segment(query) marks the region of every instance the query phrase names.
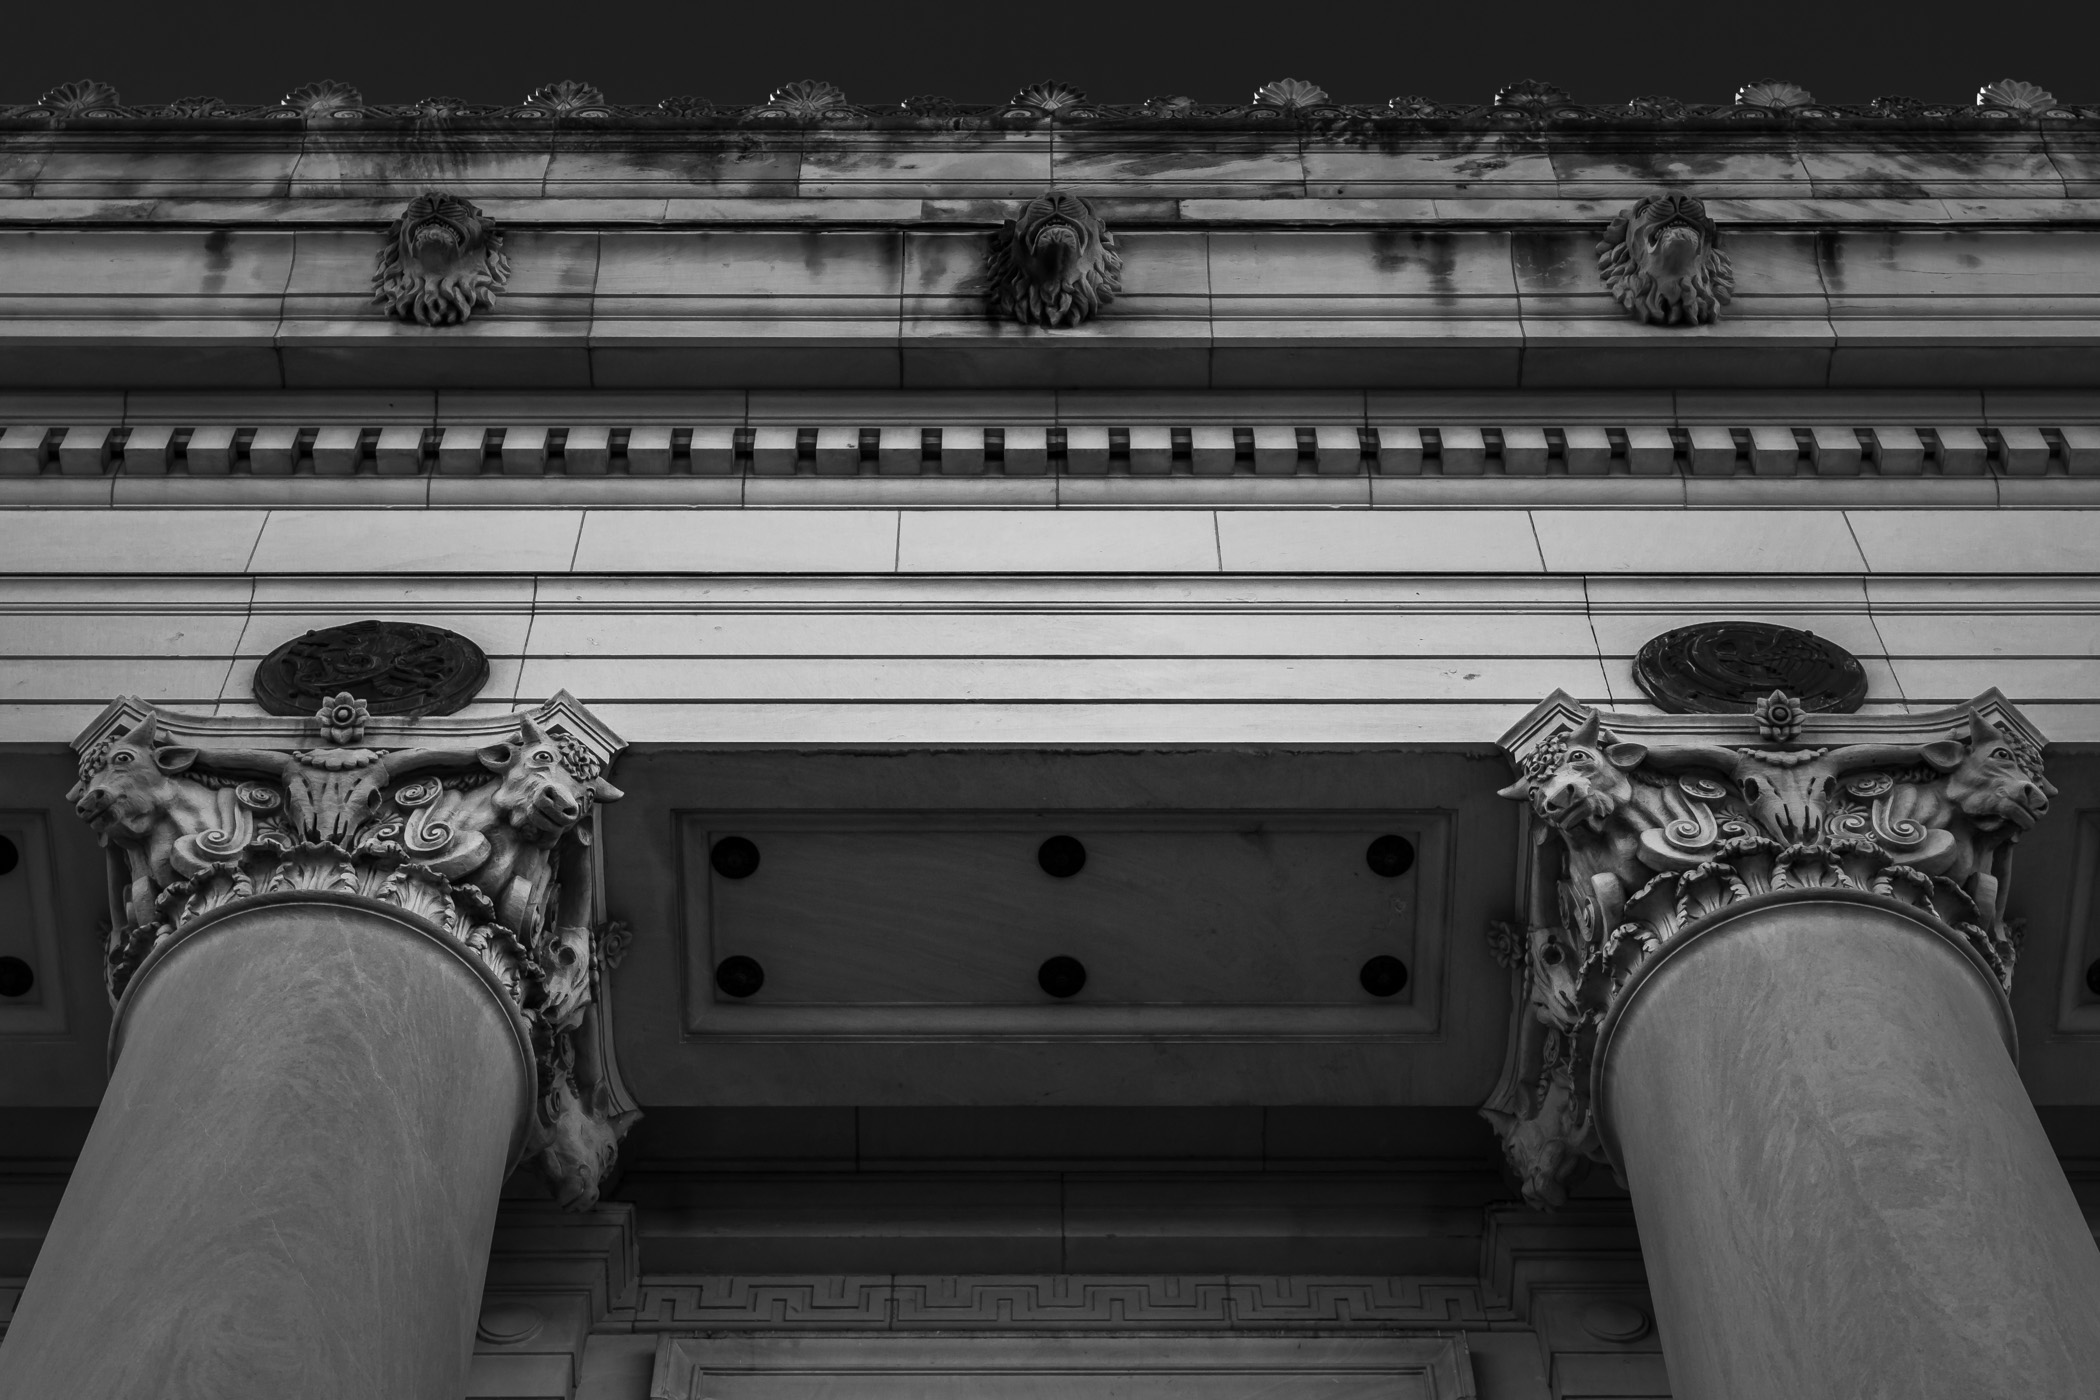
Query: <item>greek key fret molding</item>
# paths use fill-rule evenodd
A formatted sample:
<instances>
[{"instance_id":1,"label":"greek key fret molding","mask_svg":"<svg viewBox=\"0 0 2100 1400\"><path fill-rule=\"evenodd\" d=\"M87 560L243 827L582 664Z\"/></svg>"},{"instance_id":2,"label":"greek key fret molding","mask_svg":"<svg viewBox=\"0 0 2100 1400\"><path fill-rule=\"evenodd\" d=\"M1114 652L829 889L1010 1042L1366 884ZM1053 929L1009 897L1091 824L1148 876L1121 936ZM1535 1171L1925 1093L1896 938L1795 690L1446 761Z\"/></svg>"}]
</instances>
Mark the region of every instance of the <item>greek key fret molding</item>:
<instances>
[{"instance_id":1,"label":"greek key fret molding","mask_svg":"<svg viewBox=\"0 0 2100 1400\"><path fill-rule=\"evenodd\" d=\"M644 1280L632 1324L634 1331L798 1330L974 1331L979 1330L1204 1330L1317 1328L1412 1329L1485 1324L1499 1315L1486 1306L1477 1280L1428 1279L1402 1276L1038 1275L668 1276Z\"/></svg>"},{"instance_id":2,"label":"greek key fret molding","mask_svg":"<svg viewBox=\"0 0 2100 1400\"><path fill-rule=\"evenodd\" d=\"M2046 813L2055 790L2042 771L2043 736L1995 689L1963 707L1917 715L1808 714L1799 701L1774 692L1749 715L1618 715L1591 710L1556 691L1500 741L1520 775L1501 795L1526 803L1533 851L1520 893L1522 921L1490 930L1496 956L1509 969L1516 1006L1503 1076L1482 1111L1497 1130L1527 1200L1538 1207L1562 1204L1565 1180L1583 1160L1605 1161L1591 1095L1591 1056L1602 1019L1637 968L1711 912L1767 891L1829 887L1865 890L1919 907L1962 934L2008 988L2021 935L2005 914L2012 847Z\"/></svg>"},{"instance_id":3,"label":"greek key fret molding","mask_svg":"<svg viewBox=\"0 0 2100 1400\"><path fill-rule=\"evenodd\" d=\"M526 1149L564 1206L592 1206L626 1129L639 1115L613 1060L608 1008L598 996L605 970L625 951L625 929L604 919L596 842L598 805L623 795L603 775L625 744L564 691L535 711L493 718L375 718L364 700L340 693L307 719L201 717L165 711L129 696L110 705L74 742L80 778L68 797L108 850L110 923L105 942L106 990L116 1002L147 955L206 912L247 896L302 891L358 895L398 906L448 933L484 964L522 1012L532 1032L541 1095Z\"/></svg>"}]
</instances>

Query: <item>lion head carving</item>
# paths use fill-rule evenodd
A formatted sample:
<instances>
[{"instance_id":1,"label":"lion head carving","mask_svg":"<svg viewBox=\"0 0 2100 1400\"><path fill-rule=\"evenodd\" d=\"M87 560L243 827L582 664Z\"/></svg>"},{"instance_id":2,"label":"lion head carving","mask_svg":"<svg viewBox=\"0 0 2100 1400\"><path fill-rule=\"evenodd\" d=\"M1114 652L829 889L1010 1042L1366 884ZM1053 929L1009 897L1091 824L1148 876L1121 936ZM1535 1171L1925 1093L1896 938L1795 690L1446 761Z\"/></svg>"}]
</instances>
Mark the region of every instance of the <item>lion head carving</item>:
<instances>
[{"instance_id":1,"label":"lion head carving","mask_svg":"<svg viewBox=\"0 0 2100 1400\"><path fill-rule=\"evenodd\" d=\"M1054 190L1033 199L992 235L986 266L990 307L997 316L1049 328L1075 326L1091 318L1120 292L1122 263L1112 234L1082 197Z\"/></svg>"},{"instance_id":2,"label":"lion head carving","mask_svg":"<svg viewBox=\"0 0 2100 1400\"><path fill-rule=\"evenodd\" d=\"M1733 296L1733 273L1729 259L1719 246L1719 228L1707 215L1702 201L1684 193L1648 196L1615 217L1597 248L1598 267L1611 294L1644 323L1663 325L1710 323Z\"/></svg>"},{"instance_id":3,"label":"lion head carving","mask_svg":"<svg viewBox=\"0 0 2100 1400\"><path fill-rule=\"evenodd\" d=\"M472 202L444 192L428 192L414 199L390 228L376 259L374 302L391 315L426 326L463 324L478 310L492 309L510 274L510 262L502 250L502 235Z\"/></svg>"}]
</instances>

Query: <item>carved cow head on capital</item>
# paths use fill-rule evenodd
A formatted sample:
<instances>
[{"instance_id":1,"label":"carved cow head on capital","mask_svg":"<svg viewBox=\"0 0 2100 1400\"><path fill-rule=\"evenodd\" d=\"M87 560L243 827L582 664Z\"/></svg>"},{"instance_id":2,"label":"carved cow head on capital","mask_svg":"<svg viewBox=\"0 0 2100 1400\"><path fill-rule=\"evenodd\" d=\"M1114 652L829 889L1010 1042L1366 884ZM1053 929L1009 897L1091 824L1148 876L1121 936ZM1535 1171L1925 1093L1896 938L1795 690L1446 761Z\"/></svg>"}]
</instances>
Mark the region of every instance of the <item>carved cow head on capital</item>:
<instances>
[{"instance_id":1,"label":"carved cow head on capital","mask_svg":"<svg viewBox=\"0 0 2100 1400\"><path fill-rule=\"evenodd\" d=\"M78 783L66 794L77 815L100 834L124 833L134 836L146 835L166 814L178 795L174 776L188 771L199 757L197 748L160 743L155 715L149 714L130 730L111 741L83 767Z\"/></svg>"},{"instance_id":2,"label":"carved cow head on capital","mask_svg":"<svg viewBox=\"0 0 2100 1400\"><path fill-rule=\"evenodd\" d=\"M482 747L478 756L483 766L498 776L498 787L491 800L495 809L522 838L535 845L550 845L586 815L591 800L610 802L625 794L599 775L581 777L564 764L561 748L530 716L520 715L518 738Z\"/></svg>"},{"instance_id":3,"label":"carved cow head on capital","mask_svg":"<svg viewBox=\"0 0 2100 1400\"><path fill-rule=\"evenodd\" d=\"M2023 749L1979 711L1970 711L1969 744L1947 739L1925 746L1921 754L1925 762L1947 775L1946 796L1981 829L1994 830L2009 823L2024 831L2031 828L2049 811L2050 799L2058 792Z\"/></svg>"},{"instance_id":4,"label":"carved cow head on capital","mask_svg":"<svg viewBox=\"0 0 2100 1400\"><path fill-rule=\"evenodd\" d=\"M1512 800L1529 800L1536 814L1564 832L1581 822L1596 830L1634 793L1629 773L1649 756L1646 745L1619 741L1602 728L1600 715L1593 711L1559 743L1549 762L1498 793Z\"/></svg>"}]
</instances>

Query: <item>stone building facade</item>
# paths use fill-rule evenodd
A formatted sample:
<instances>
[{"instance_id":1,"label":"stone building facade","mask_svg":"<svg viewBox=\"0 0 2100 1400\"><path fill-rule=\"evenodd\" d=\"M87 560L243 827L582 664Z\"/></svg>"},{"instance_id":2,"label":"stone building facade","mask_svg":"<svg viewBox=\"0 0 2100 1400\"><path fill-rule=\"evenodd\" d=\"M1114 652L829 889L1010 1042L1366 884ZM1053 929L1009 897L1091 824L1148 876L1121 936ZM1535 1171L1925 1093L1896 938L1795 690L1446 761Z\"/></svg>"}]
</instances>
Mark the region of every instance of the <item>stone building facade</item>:
<instances>
[{"instance_id":1,"label":"stone building facade","mask_svg":"<svg viewBox=\"0 0 2100 1400\"><path fill-rule=\"evenodd\" d=\"M1045 82L996 107L862 105L815 81L734 110L689 98L633 109L566 81L509 108L377 104L325 82L264 108L131 106L93 82L0 110L0 1301L0 1395L548 1400L1356 1396L1494 1400L2075 1397L2100 1389L2100 702L2100 112L2008 80L1959 105L1824 106L1790 83L1750 83L1730 105L1587 107L1538 82L1471 104L1347 105L1286 79L1239 106L1107 105Z\"/></svg>"}]
</instances>

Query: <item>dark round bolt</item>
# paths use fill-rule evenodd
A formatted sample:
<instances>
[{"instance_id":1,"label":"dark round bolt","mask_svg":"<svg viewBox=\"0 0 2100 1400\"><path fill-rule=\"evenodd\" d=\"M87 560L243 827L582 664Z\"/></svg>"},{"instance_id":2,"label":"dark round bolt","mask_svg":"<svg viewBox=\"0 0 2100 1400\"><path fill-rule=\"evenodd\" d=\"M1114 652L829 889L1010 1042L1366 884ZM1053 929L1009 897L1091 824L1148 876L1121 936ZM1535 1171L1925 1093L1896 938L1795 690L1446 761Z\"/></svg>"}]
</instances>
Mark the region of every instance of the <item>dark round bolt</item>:
<instances>
[{"instance_id":1,"label":"dark round bolt","mask_svg":"<svg viewBox=\"0 0 2100 1400\"><path fill-rule=\"evenodd\" d=\"M1374 839L1367 848L1365 854L1366 863L1373 872L1382 877L1394 878L1406 873L1414 865L1415 853L1412 843L1402 836L1395 834L1384 834Z\"/></svg>"},{"instance_id":2,"label":"dark round bolt","mask_svg":"<svg viewBox=\"0 0 2100 1400\"><path fill-rule=\"evenodd\" d=\"M1084 845L1076 838L1066 835L1058 835L1046 839L1038 849L1038 863L1045 872L1056 878L1067 878L1077 874L1084 866L1087 854Z\"/></svg>"},{"instance_id":3,"label":"dark round bolt","mask_svg":"<svg viewBox=\"0 0 2100 1400\"><path fill-rule=\"evenodd\" d=\"M14 870L19 862L19 851L13 841L5 836L0 836L0 876L4 876Z\"/></svg>"},{"instance_id":4,"label":"dark round bolt","mask_svg":"<svg viewBox=\"0 0 2100 1400\"><path fill-rule=\"evenodd\" d=\"M750 997L760 990L764 982L763 968L755 959L742 955L733 955L722 960L715 970L715 982L719 989L728 996L741 999Z\"/></svg>"},{"instance_id":5,"label":"dark round bolt","mask_svg":"<svg viewBox=\"0 0 2100 1400\"><path fill-rule=\"evenodd\" d=\"M2096 960L2087 967L2085 974L2085 981L2089 991L2100 997L2100 960Z\"/></svg>"},{"instance_id":6,"label":"dark round bolt","mask_svg":"<svg viewBox=\"0 0 2100 1400\"><path fill-rule=\"evenodd\" d=\"M1041 964L1038 973L1038 982L1043 991L1054 998L1067 999L1075 995L1084 987L1087 976L1084 966L1077 959L1059 954L1050 958Z\"/></svg>"},{"instance_id":7,"label":"dark round bolt","mask_svg":"<svg viewBox=\"0 0 2100 1400\"><path fill-rule=\"evenodd\" d=\"M1389 955L1377 955L1366 961L1361 968L1359 979L1365 991L1376 997L1391 997L1406 987L1409 979L1408 968L1399 958Z\"/></svg>"},{"instance_id":8,"label":"dark round bolt","mask_svg":"<svg viewBox=\"0 0 2100 1400\"><path fill-rule=\"evenodd\" d=\"M741 880L755 873L760 863L760 853L754 842L739 836L727 836L716 841L711 848L710 859L713 869L726 879Z\"/></svg>"},{"instance_id":9,"label":"dark round bolt","mask_svg":"<svg viewBox=\"0 0 2100 1400\"><path fill-rule=\"evenodd\" d=\"M28 963L16 957L0 957L0 997L17 998L27 994L35 984L35 972Z\"/></svg>"}]
</instances>

